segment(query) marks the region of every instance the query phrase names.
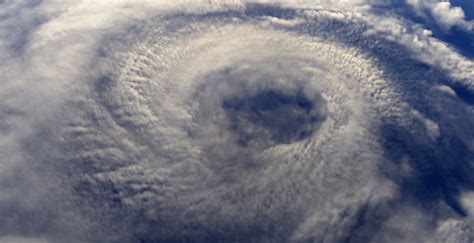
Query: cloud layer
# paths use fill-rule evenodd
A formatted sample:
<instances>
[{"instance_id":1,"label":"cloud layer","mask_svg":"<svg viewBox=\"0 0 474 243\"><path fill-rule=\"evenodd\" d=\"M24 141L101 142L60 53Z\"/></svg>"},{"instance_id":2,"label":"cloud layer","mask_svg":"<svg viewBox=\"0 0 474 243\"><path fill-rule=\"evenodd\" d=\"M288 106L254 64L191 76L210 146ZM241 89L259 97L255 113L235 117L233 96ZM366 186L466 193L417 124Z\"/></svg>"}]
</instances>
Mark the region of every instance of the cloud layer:
<instances>
[{"instance_id":1,"label":"cloud layer","mask_svg":"<svg viewBox=\"0 0 474 243\"><path fill-rule=\"evenodd\" d=\"M457 25L467 31L472 30L461 9L446 2L408 1L400 6L393 2L349 1L281 4L234 2L219 3L180 3L156 2L139 5L120 1L113 4L94 2L18 4L2 2L0 16L0 96L0 213L5 216L0 221L0 241L17 242L135 242L218 241L279 242L394 242L473 241L471 222L473 178L470 174L474 152L472 95L474 91L474 62L434 36L427 25L414 24L412 18L430 16L446 31ZM406 16L411 10L416 16Z\"/></svg>"}]
</instances>

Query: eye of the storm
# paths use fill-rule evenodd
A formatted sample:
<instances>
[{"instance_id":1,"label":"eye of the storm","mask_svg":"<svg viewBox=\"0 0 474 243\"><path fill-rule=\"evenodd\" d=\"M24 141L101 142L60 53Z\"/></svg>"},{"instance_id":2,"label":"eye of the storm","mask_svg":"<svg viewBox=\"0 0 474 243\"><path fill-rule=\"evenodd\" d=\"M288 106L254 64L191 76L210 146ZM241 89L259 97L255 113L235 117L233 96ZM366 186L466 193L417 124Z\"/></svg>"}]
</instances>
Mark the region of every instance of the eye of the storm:
<instances>
[{"instance_id":1,"label":"eye of the storm","mask_svg":"<svg viewBox=\"0 0 474 243\"><path fill-rule=\"evenodd\" d=\"M250 97L243 96L227 98L222 103L222 107L226 112L228 119L228 128L232 131L239 135L237 143L241 146L251 146L279 144L287 144L308 138L318 127L325 117L324 113L320 108L322 104L315 104L313 99L309 99L300 92L289 94L273 90L265 90L249 96ZM323 102L320 98L317 102Z\"/></svg>"}]
</instances>

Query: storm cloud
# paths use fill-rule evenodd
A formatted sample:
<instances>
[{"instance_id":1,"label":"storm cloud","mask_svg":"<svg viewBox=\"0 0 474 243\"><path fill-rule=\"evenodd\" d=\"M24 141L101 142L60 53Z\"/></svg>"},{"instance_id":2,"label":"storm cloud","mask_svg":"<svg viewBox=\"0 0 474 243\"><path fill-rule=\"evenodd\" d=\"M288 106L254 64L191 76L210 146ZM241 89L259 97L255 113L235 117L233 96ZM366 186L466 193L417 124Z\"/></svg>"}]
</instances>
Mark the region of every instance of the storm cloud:
<instances>
[{"instance_id":1,"label":"storm cloud","mask_svg":"<svg viewBox=\"0 0 474 243\"><path fill-rule=\"evenodd\" d=\"M368 1L357 0L283 3L234 1L175 2L80 1L68 3L41 1L28 3L0 2L0 225L0 242L398 242L472 242L474 170L474 61L459 43L451 44L448 37L454 33L467 42L472 41L472 24L461 7L445 1Z\"/></svg>"}]
</instances>

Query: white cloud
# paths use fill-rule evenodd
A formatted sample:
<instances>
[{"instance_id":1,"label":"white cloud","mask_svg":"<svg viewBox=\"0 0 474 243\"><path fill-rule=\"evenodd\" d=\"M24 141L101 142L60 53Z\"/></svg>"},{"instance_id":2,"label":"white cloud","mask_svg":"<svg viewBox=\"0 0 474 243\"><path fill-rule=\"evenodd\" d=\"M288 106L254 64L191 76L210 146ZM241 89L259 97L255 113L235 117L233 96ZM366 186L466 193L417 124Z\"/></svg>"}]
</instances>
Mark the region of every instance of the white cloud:
<instances>
[{"instance_id":1,"label":"white cloud","mask_svg":"<svg viewBox=\"0 0 474 243\"><path fill-rule=\"evenodd\" d=\"M16 205L11 211L24 217L33 211L34 219L42 222L61 221L52 226L55 230L82 234L81 230L117 230L106 237L127 237L136 228L150 234L161 234L182 230L179 226L194 225L210 230L230 222L245 228L260 217L270 221L294 215L294 239L308 239L332 233L327 239L339 240L350 231L365 205L375 208L388 202L397 203L397 186L379 173L378 167L387 163L376 127L383 119L398 122L415 118L421 121L430 137L436 139L441 137L437 121L428 119L417 110L412 117L402 94L375 59L356 48L324 39L325 32L306 36L285 30L305 23L306 18L335 19L351 25L351 21L367 24L370 30L365 34L383 36L411 49L415 58L445 69L454 77L461 77L461 82L472 83L473 64L439 41L433 39L429 31L416 27L414 33L409 30L410 23L393 16L372 16L369 4L390 4L390 1L333 1L283 3L297 8L305 4L313 6L294 21L267 16L253 20L235 18L227 23L223 17L194 18L187 14L230 10L241 11L245 5L239 2L212 4L172 3L163 1L134 4L127 1L80 1L67 3L48 2L32 7L7 3L0 5L0 16L12 14L0 23L0 60L2 76L0 107L1 128L9 127L0 141L0 179L28 189L0 185L0 201ZM238 149L213 122L222 120L219 104L221 98L236 92L227 86L212 85L203 98L206 113L200 114L207 125L200 140L190 138L203 124L196 122L200 103L196 99L196 90L213 78L220 82L226 81L245 82L246 88L291 90L300 84L307 93L320 92L327 103L328 118L314 136L303 142L275 146L263 151ZM443 3L429 5L441 24L451 27L463 22L459 10ZM90 188L98 196L86 199L68 193L69 183ZM145 231L154 227L145 223L171 219L176 220L171 229ZM0 238L0 242L49 242L43 239L16 236ZM217 160L207 151L220 147L226 161ZM410 218L410 214L399 214L387 223L398 223ZM11 179L11 171L22 170L26 176ZM113 213L126 213L124 220L111 220ZM77 169L65 178L58 169ZM169 18L159 19L163 12L180 14ZM415 85L426 85L430 80L413 80ZM446 86L439 86L438 90L448 93L454 92ZM415 222L408 227L413 231L423 226ZM417 211L416 220L423 221L424 214ZM101 75L110 75L110 81L97 79ZM117 201L123 203L119 211L112 205ZM25 141L39 145L25 149ZM76 211L69 203L85 207ZM48 210L58 212L54 218L47 214ZM18 224L27 228L28 223L18 220ZM239 75L229 76L234 70L240 70ZM229 158L241 152L247 156ZM86 208L89 202L98 206ZM135 219L138 225L127 225ZM319 22L308 22L308 27ZM271 81L259 82L267 77Z\"/></svg>"},{"instance_id":2,"label":"white cloud","mask_svg":"<svg viewBox=\"0 0 474 243\"><path fill-rule=\"evenodd\" d=\"M463 23L464 21L465 16L463 10L459 7L452 7L449 2L440 2L435 4L434 4L431 10L433 15L439 24L445 29L450 29L452 26Z\"/></svg>"},{"instance_id":3,"label":"white cloud","mask_svg":"<svg viewBox=\"0 0 474 243\"><path fill-rule=\"evenodd\" d=\"M457 97L457 95L455 91L450 87L446 85L437 85L439 86L435 86L434 88L439 91L447 94L454 97Z\"/></svg>"},{"instance_id":4,"label":"white cloud","mask_svg":"<svg viewBox=\"0 0 474 243\"><path fill-rule=\"evenodd\" d=\"M467 30L472 30L473 22L465 20L464 11L459 7L452 6L449 1L429 0L406 0L408 4L412 5L418 15L427 18L427 12L433 17L436 22L443 30L447 31L454 26L458 26Z\"/></svg>"},{"instance_id":5,"label":"white cloud","mask_svg":"<svg viewBox=\"0 0 474 243\"><path fill-rule=\"evenodd\" d=\"M381 16L374 16L365 14L356 18L367 23L371 28L365 33L368 35L376 35L398 43L407 48L414 53L413 57L423 62L434 66L441 69L453 78L449 81L456 85L460 85L474 92L474 61L462 55L450 45L432 36L430 31L421 26L396 16L391 17L383 15Z\"/></svg>"}]
</instances>

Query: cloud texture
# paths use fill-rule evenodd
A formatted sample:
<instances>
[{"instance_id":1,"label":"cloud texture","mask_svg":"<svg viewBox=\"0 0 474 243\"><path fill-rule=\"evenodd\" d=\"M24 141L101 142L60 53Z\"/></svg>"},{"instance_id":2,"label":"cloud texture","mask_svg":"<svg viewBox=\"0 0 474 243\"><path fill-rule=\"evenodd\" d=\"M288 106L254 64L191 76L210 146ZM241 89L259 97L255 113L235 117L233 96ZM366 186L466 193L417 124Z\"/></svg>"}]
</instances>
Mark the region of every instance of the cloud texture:
<instances>
[{"instance_id":1,"label":"cloud texture","mask_svg":"<svg viewBox=\"0 0 474 243\"><path fill-rule=\"evenodd\" d=\"M6 2L0 4L0 158L0 235L0 242L390 242L471 242L474 238L472 230L472 194L474 179L471 174L474 148L473 128L474 62L432 34L427 25L415 24L413 18L431 16L445 31L459 24L465 32L472 30L461 9L444 2L355 1L274 3L224 2L153 2L138 4L127 2L102 3L97 1L64 3L46 1L33 4Z\"/></svg>"}]
</instances>

